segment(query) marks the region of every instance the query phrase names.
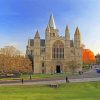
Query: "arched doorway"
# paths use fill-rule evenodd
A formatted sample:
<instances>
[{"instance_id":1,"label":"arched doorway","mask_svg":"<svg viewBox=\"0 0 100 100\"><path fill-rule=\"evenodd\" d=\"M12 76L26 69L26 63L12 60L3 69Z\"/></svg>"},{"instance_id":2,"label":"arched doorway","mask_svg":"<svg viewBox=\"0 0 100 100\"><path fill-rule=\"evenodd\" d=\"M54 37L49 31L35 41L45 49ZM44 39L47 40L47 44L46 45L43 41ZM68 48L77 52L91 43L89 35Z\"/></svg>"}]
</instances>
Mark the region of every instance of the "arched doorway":
<instances>
[{"instance_id":1,"label":"arched doorway","mask_svg":"<svg viewBox=\"0 0 100 100\"><path fill-rule=\"evenodd\" d=\"M61 67L63 67L63 63L60 61L56 61L55 64L55 72L58 73L62 73L63 68Z\"/></svg>"},{"instance_id":2,"label":"arched doorway","mask_svg":"<svg viewBox=\"0 0 100 100\"><path fill-rule=\"evenodd\" d=\"M61 73L61 66L60 65L56 65L56 73Z\"/></svg>"}]
</instances>

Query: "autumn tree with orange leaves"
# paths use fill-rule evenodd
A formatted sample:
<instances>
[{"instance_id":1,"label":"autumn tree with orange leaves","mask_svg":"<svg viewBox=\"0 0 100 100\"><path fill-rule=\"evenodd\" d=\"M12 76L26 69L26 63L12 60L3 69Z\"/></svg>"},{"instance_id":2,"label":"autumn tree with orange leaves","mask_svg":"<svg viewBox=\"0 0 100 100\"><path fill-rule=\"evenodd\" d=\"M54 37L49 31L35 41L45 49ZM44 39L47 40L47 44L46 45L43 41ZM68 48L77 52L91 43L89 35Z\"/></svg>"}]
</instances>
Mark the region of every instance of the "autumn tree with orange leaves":
<instances>
[{"instance_id":1,"label":"autumn tree with orange leaves","mask_svg":"<svg viewBox=\"0 0 100 100\"><path fill-rule=\"evenodd\" d=\"M94 53L89 49L83 49L82 53L83 51L82 55L83 53L82 60L83 58L83 63L88 64L96 63L94 62L96 61L95 58Z\"/></svg>"}]
</instances>

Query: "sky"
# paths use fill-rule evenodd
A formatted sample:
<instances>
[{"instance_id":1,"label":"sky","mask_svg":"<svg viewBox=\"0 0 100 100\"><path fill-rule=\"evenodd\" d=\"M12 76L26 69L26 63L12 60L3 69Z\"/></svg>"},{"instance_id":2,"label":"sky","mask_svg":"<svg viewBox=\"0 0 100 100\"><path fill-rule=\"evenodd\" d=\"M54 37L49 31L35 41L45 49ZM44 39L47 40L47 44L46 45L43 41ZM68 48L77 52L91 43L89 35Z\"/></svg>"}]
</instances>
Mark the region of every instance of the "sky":
<instances>
[{"instance_id":1,"label":"sky","mask_svg":"<svg viewBox=\"0 0 100 100\"><path fill-rule=\"evenodd\" d=\"M0 0L0 48L4 47L5 46L12 45L14 46L24 53L26 52L26 47L29 38L33 39L36 31L38 30L41 38L45 38L45 29L48 23L50 15L53 14L57 28L59 29L59 34L63 36L65 35L65 29L66 25L68 25L70 30L71 38L72 39L74 39L74 35L76 27L78 26L81 33L82 42L86 47L87 49L91 49L95 54L100 53L100 0Z\"/></svg>"}]
</instances>

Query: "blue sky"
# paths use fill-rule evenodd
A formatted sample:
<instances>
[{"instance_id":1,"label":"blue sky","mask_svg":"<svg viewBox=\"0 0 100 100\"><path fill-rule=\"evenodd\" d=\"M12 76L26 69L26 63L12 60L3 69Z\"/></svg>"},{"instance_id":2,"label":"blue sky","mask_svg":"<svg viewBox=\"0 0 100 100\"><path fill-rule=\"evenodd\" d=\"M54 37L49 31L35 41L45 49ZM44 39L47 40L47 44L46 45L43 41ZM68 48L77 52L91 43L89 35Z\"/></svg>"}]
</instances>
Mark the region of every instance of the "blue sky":
<instances>
[{"instance_id":1,"label":"blue sky","mask_svg":"<svg viewBox=\"0 0 100 100\"><path fill-rule=\"evenodd\" d=\"M70 29L71 39L73 39L75 28L78 26L80 30L82 36L82 40L83 44L85 44L87 49L88 48L91 49L95 54L99 52L100 54L100 0L0 0L0 48L9 45L13 45L15 46L20 50L25 53L28 38L34 38L35 33L37 29L39 30L41 38L44 38L45 34L45 29L48 23L49 18L51 13L53 13L55 20L56 25L59 30L60 35L64 35L66 25L68 25Z\"/></svg>"}]
</instances>

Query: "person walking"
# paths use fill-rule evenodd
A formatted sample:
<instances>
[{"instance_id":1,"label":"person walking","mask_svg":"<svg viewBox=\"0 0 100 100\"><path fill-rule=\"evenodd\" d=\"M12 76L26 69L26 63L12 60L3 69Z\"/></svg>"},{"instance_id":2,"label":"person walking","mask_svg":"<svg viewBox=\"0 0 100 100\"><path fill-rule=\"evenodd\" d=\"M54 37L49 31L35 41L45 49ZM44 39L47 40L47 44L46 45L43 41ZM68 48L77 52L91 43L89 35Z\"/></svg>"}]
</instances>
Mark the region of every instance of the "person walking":
<instances>
[{"instance_id":1,"label":"person walking","mask_svg":"<svg viewBox=\"0 0 100 100\"><path fill-rule=\"evenodd\" d=\"M66 75L66 83L69 83L68 77Z\"/></svg>"},{"instance_id":2,"label":"person walking","mask_svg":"<svg viewBox=\"0 0 100 100\"><path fill-rule=\"evenodd\" d=\"M24 81L22 77L21 81L23 85L23 83Z\"/></svg>"}]
</instances>

